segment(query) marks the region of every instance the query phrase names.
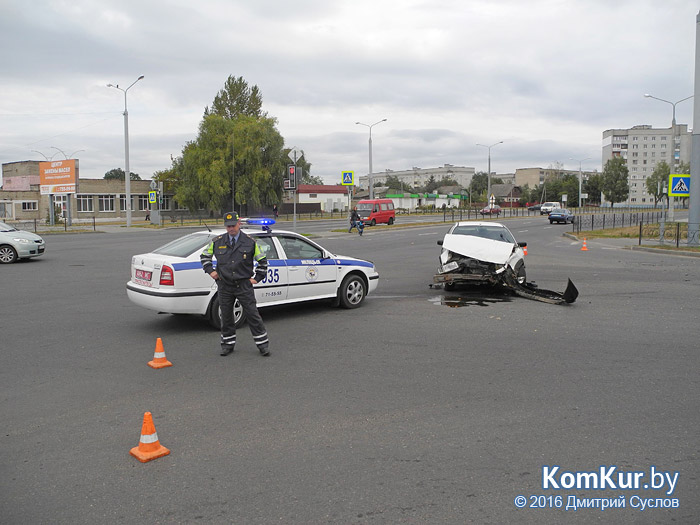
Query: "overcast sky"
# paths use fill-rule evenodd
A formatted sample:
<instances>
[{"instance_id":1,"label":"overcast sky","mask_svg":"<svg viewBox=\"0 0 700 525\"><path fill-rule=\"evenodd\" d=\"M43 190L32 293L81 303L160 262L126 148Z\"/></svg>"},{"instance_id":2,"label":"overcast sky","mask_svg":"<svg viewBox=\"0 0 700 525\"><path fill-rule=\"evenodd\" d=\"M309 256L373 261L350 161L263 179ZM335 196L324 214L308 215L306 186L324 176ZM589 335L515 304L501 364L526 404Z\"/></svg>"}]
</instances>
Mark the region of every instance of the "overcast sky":
<instances>
[{"instance_id":1,"label":"overcast sky","mask_svg":"<svg viewBox=\"0 0 700 525\"><path fill-rule=\"evenodd\" d=\"M674 102L694 93L697 0L294 0L35 0L1 0L0 5L0 162L79 158L81 178L102 178L109 169L124 168L123 92L105 86L110 82L125 88L141 75L146 76L128 91L130 169L145 179L170 166L170 157L180 155L185 143L195 139L202 114L231 74L261 89L265 111L276 119L286 145L304 150L314 174L335 185L347 169L364 176L368 170L368 128L354 123L388 120L372 128L373 172L450 164L486 171L488 150L475 144L503 143L491 148L492 172L507 173L522 167L547 167L557 162L578 170L576 159L592 158L583 163L583 169L601 169L602 131L642 124L670 127L672 105L643 97L644 92ZM677 122L692 127L693 99L677 105Z\"/></svg>"}]
</instances>

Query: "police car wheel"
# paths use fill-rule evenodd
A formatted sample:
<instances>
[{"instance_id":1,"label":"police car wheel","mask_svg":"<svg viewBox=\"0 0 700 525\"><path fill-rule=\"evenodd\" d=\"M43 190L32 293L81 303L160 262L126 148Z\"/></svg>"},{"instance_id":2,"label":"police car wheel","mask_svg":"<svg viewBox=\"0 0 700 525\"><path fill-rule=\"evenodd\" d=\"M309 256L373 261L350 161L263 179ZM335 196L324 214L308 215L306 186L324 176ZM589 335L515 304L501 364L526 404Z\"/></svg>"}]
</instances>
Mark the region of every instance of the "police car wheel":
<instances>
[{"instance_id":1,"label":"police car wheel","mask_svg":"<svg viewBox=\"0 0 700 525\"><path fill-rule=\"evenodd\" d=\"M349 309L356 308L360 306L364 299L366 294L366 287L362 278L356 275L348 275L342 282L339 289L339 296L341 307Z\"/></svg>"},{"instance_id":2,"label":"police car wheel","mask_svg":"<svg viewBox=\"0 0 700 525\"><path fill-rule=\"evenodd\" d=\"M209 311L209 321L212 326L220 330L221 326L220 313L220 306L217 294L212 301ZM236 299L234 306L234 319L236 328L240 327L245 321L245 314L239 301Z\"/></svg>"}]
</instances>

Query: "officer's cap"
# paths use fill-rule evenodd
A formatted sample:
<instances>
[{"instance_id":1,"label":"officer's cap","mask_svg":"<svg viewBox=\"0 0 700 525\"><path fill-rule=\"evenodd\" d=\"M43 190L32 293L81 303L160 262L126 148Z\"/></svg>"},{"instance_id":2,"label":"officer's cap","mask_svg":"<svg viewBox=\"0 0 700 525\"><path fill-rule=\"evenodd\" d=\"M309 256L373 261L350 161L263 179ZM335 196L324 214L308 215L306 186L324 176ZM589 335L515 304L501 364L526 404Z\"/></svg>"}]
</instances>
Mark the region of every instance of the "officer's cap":
<instances>
[{"instance_id":1,"label":"officer's cap","mask_svg":"<svg viewBox=\"0 0 700 525\"><path fill-rule=\"evenodd\" d=\"M227 226L231 225L235 225L237 224L239 219L238 214L234 211L230 212L227 212L224 216L224 225Z\"/></svg>"}]
</instances>

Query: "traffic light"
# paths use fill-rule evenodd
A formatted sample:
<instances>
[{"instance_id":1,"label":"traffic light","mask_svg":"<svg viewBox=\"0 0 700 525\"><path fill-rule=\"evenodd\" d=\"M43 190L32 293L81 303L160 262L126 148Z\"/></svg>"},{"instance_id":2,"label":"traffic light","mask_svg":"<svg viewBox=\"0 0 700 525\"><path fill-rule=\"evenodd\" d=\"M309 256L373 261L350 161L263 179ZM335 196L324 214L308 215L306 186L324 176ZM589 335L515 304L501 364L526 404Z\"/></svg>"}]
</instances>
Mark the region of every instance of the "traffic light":
<instances>
[{"instance_id":1,"label":"traffic light","mask_svg":"<svg viewBox=\"0 0 700 525\"><path fill-rule=\"evenodd\" d=\"M287 172L285 184L285 189L289 189L292 190L296 189L297 185L297 167L290 163L287 167Z\"/></svg>"}]
</instances>

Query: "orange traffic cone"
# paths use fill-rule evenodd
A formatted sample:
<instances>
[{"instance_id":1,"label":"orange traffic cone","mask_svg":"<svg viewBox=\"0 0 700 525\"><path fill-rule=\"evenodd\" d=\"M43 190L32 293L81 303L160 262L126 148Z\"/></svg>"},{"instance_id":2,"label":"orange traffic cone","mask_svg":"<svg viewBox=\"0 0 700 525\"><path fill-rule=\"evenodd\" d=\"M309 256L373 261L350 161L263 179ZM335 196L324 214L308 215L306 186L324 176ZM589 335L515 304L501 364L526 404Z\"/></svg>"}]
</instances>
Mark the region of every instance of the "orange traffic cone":
<instances>
[{"instance_id":1,"label":"orange traffic cone","mask_svg":"<svg viewBox=\"0 0 700 525\"><path fill-rule=\"evenodd\" d=\"M164 350L161 338L157 338L157 340L154 355L154 359L148 362L149 366L156 369L172 366L172 363L167 360Z\"/></svg>"},{"instance_id":2,"label":"orange traffic cone","mask_svg":"<svg viewBox=\"0 0 700 525\"><path fill-rule=\"evenodd\" d=\"M162 446L159 441L152 417L151 412L145 412L139 444L138 446L131 449L129 453L140 461L145 463L149 461L170 454L170 450Z\"/></svg>"},{"instance_id":3,"label":"orange traffic cone","mask_svg":"<svg viewBox=\"0 0 700 525\"><path fill-rule=\"evenodd\" d=\"M526 256L528 255L527 246L524 246L523 249L524 255Z\"/></svg>"},{"instance_id":4,"label":"orange traffic cone","mask_svg":"<svg viewBox=\"0 0 700 525\"><path fill-rule=\"evenodd\" d=\"M583 243L583 247L582 245L581 251L588 251L587 245L586 242L586 238L584 238Z\"/></svg>"}]
</instances>

